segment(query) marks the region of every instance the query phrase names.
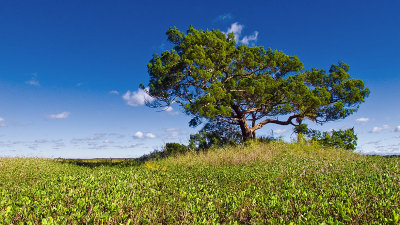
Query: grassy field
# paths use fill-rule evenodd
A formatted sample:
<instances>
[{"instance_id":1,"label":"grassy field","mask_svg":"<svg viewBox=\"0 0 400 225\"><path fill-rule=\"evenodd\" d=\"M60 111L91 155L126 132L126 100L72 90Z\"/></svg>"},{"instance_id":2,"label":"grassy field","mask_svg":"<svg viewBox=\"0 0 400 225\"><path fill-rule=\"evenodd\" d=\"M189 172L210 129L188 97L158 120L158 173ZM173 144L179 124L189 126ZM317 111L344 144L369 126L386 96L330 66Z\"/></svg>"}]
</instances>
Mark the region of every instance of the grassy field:
<instances>
[{"instance_id":1,"label":"grassy field","mask_svg":"<svg viewBox=\"0 0 400 225\"><path fill-rule=\"evenodd\" d=\"M313 146L275 142L270 144L251 144L245 147L228 148L197 154L191 153L186 155L147 162L142 164L124 160L113 162L98 163L91 161L81 162L45 159L19 158L0 158L0 224L86 224L151 224L155 223L174 224L180 223L207 224L227 223L236 224L304 224L365 224L377 223L400 224L400 159L375 156L365 156L341 150L323 149Z\"/></svg>"}]
</instances>

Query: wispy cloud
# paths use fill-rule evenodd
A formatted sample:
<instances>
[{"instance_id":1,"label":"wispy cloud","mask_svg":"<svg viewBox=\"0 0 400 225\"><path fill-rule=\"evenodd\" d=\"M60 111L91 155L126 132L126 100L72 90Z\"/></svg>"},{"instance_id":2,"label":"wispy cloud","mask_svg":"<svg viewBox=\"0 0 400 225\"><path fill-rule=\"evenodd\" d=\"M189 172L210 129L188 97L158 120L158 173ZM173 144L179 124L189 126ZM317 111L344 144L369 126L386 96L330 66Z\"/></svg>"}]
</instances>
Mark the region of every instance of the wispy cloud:
<instances>
[{"instance_id":1,"label":"wispy cloud","mask_svg":"<svg viewBox=\"0 0 400 225\"><path fill-rule=\"evenodd\" d=\"M33 142L36 143L40 143L41 144L46 143L49 141L46 139L37 139Z\"/></svg>"},{"instance_id":2,"label":"wispy cloud","mask_svg":"<svg viewBox=\"0 0 400 225\"><path fill-rule=\"evenodd\" d=\"M273 133L276 134L281 134L286 132L288 130L286 129L277 129L273 130Z\"/></svg>"},{"instance_id":3,"label":"wispy cloud","mask_svg":"<svg viewBox=\"0 0 400 225\"><path fill-rule=\"evenodd\" d=\"M361 117L362 118L358 118L357 117L356 122L363 123L369 122L371 120L369 118Z\"/></svg>"},{"instance_id":4,"label":"wispy cloud","mask_svg":"<svg viewBox=\"0 0 400 225\"><path fill-rule=\"evenodd\" d=\"M92 146L97 146L97 147L109 144L116 143L121 143L124 141L122 140L125 136L123 134L115 133L96 133L90 136L79 138L75 138L71 139L70 143L72 144L76 147L80 147L85 146L83 145L94 147Z\"/></svg>"},{"instance_id":5,"label":"wispy cloud","mask_svg":"<svg viewBox=\"0 0 400 225\"><path fill-rule=\"evenodd\" d=\"M400 125L394 128L396 129L393 131L397 132L400 132Z\"/></svg>"},{"instance_id":6,"label":"wispy cloud","mask_svg":"<svg viewBox=\"0 0 400 225\"><path fill-rule=\"evenodd\" d=\"M128 90L122 97L125 102L129 105L132 106L139 106L144 105L148 102L150 103L154 101L154 98L147 94L147 92L145 92L149 90L149 88L145 88L145 90L139 89L136 91L132 91L132 92Z\"/></svg>"},{"instance_id":7,"label":"wispy cloud","mask_svg":"<svg viewBox=\"0 0 400 225\"><path fill-rule=\"evenodd\" d=\"M33 79L25 82L25 83L29 85L36 86L40 86L40 83L36 80Z\"/></svg>"},{"instance_id":8,"label":"wispy cloud","mask_svg":"<svg viewBox=\"0 0 400 225\"><path fill-rule=\"evenodd\" d=\"M112 146L120 149L131 149L135 148L139 146L141 146L144 144L142 143L138 143L136 144L124 145L120 145Z\"/></svg>"},{"instance_id":9,"label":"wispy cloud","mask_svg":"<svg viewBox=\"0 0 400 225\"><path fill-rule=\"evenodd\" d=\"M372 133L377 133L381 132L390 128L390 126L388 125L384 125L382 126L377 126L373 127L373 129L369 132Z\"/></svg>"},{"instance_id":10,"label":"wispy cloud","mask_svg":"<svg viewBox=\"0 0 400 225\"><path fill-rule=\"evenodd\" d=\"M5 119L1 117L0 118L0 127L4 127L7 125L3 122L5 122Z\"/></svg>"},{"instance_id":11,"label":"wispy cloud","mask_svg":"<svg viewBox=\"0 0 400 225\"><path fill-rule=\"evenodd\" d=\"M254 31L253 34L245 36L242 39L241 37L242 31L244 27L244 25L242 25L237 22L231 24L231 26L227 31L225 34L233 33L235 38L235 41L238 43L246 45L250 44L250 42L255 42L257 41L259 32L258 31Z\"/></svg>"},{"instance_id":12,"label":"wispy cloud","mask_svg":"<svg viewBox=\"0 0 400 225\"><path fill-rule=\"evenodd\" d=\"M176 138L187 133L183 132L178 128L168 128L166 129L165 130L167 138Z\"/></svg>"},{"instance_id":13,"label":"wispy cloud","mask_svg":"<svg viewBox=\"0 0 400 225\"><path fill-rule=\"evenodd\" d=\"M370 141L365 144L373 145L377 145L382 143L382 140L377 140L379 141Z\"/></svg>"},{"instance_id":14,"label":"wispy cloud","mask_svg":"<svg viewBox=\"0 0 400 225\"><path fill-rule=\"evenodd\" d=\"M215 18L214 21L214 22L223 21L231 20L233 18L232 14L228 13L224 13L226 14L222 14Z\"/></svg>"},{"instance_id":15,"label":"wispy cloud","mask_svg":"<svg viewBox=\"0 0 400 225\"><path fill-rule=\"evenodd\" d=\"M60 112L62 113L54 114L49 114L47 117L50 119L65 119L69 117L70 113L68 112Z\"/></svg>"},{"instance_id":16,"label":"wispy cloud","mask_svg":"<svg viewBox=\"0 0 400 225\"><path fill-rule=\"evenodd\" d=\"M132 136L136 139L153 139L157 137L153 134L151 133L144 133L140 131L138 131Z\"/></svg>"},{"instance_id":17,"label":"wispy cloud","mask_svg":"<svg viewBox=\"0 0 400 225\"><path fill-rule=\"evenodd\" d=\"M243 38L240 42L245 45L247 45L252 41L257 41L258 36L259 32L257 31L253 31L255 32L251 35L243 37Z\"/></svg>"},{"instance_id":18,"label":"wispy cloud","mask_svg":"<svg viewBox=\"0 0 400 225\"><path fill-rule=\"evenodd\" d=\"M80 144L87 143L95 141L98 141L104 138L105 138L106 134L102 133L94 133L96 134L87 137L79 138L73 138L71 141L72 144Z\"/></svg>"},{"instance_id":19,"label":"wispy cloud","mask_svg":"<svg viewBox=\"0 0 400 225\"><path fill-rule=\"evenodd\" d=\"M115 90L113 90L109 92L109 94L118 95L119 95L119 92Z\"/></svg>"},{"instance_id":20,"label":"wispy cloud","mask_svg":"<svg viewBox=\"0 0 400 225\"><path fill-rule=\"evenodd\" d=\"M167 106L162 109L162 110L169 113L171 115L178 115L179 113L177 110L176 112L172 106Z\"/></svg>"},{"instance_id":21,"label":"wispy cloud","mask_svg":"<svg viewBox=\"0 0 400 225\"><path fill-rule=\"evenodd\" d=\"M63 139L37 139L30 143L26 145L29 145L29 148L37 148L39 144L40 145L51 145L52 147L52 149L59 149L66 146Z\"/></svg>"},{"instance_id":22,"label":"wispy cloud","mask_svg":"<svg viewBox=\"0 0 400 225\"><path fill-rule=\"evenodd\" d=\"M24 83L26 83L26 84L34 86L40 86L40 84L38 80L37 79L37 73L32 73L32 78Z\"/></svg>"}]
</instances>

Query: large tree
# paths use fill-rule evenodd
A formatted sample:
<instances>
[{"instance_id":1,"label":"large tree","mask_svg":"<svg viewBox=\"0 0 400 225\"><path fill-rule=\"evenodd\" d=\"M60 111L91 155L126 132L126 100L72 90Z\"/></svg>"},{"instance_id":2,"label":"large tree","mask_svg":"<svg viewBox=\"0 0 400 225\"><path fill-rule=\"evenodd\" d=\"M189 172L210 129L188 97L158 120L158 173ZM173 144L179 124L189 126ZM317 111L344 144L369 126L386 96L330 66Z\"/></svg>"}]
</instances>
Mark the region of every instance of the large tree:
<instances>
[{"instance_id":1,"label":"large tree","mask_svg":"<svg viewBox=\"0 0 400 225\"><path fill-rule=\"evenodd\" d=\"M165 107L174 103L182 106L187 114L193 116L190 125L195 126L203 119L225 121L239 126L244 140L255 137L255 131L268 124L290 125L297 126L302 125L304 118L320 124L344 118L354 113L369 94L369 90L365 88L362 80L350 78L348 65L342 62L331 66L328 72L316 68L305 70L302 62L295 56L289 56L280 51L269 49L265 50L261 45L253 47L242 45L237 45L233 33L226 34L218 30L198 30L192 27L185 33L174 27L166 32L168 39L174 46L172 50L162 52L161 55L154 54L148 65L150 80L148 87L140 86L156 99L150 105L154 107Z\"/></svg>"}]
</instances>

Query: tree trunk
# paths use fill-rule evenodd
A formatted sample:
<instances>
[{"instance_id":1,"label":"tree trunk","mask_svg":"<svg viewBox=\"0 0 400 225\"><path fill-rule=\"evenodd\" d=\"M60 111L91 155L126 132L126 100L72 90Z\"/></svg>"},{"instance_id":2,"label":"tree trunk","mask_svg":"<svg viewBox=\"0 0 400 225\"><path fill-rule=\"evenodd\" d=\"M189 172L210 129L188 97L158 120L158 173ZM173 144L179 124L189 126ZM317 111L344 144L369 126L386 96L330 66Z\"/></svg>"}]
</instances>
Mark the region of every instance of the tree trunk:
<instances>
[{"instance_id":1,"label":"tree trunk","mask_svg":"<svg viewBox=\"0 0 400 225\"><path fill-rule=\"evenodd\" d=\"M304 134L300 133L297 133L297 143L304 143L305 139Z\"/></svg>"},{"instance_id":2,"label":"tree trunk","mask_svg":"<svg viewBox=\"0 0 400 225\"><path fill-rule=\"evenodd\" d=\"M252 123L252 129L254 127L256 123L256 119L254 113L252 113L252 118L253 116ZM257 132L253 131L252 136L253 139L256 139L256 133Z\"/></svg>"},{"instance_id":3,"label":"tree trunk","mask_svg":"<svg viewBox=\"0 0 400 225\"><path fill-rule=\"evenodd\" d=\"M253 135L253 133L247 124L246 120L244 118L240 120L239 123L242 135L243 141L246 141L254 137L255 137L255 132Z\"/></svg>"},{"instance_id":4,"label":"tree trunk","mask_svg":"<svg viewBox=\"0 0 400 225\"><path fill-rule=\"evenodd\" d=\"M252 138L254 133L249 127L246 120L245 114L241 111L239 106L234 104L230 106L232 107L232 108L236 114L235 118L239 118L238 122L241 130L242 136L243 141L246 141ZM255 138L255 133L254 136Z\"/></svg>"}]
</instances>

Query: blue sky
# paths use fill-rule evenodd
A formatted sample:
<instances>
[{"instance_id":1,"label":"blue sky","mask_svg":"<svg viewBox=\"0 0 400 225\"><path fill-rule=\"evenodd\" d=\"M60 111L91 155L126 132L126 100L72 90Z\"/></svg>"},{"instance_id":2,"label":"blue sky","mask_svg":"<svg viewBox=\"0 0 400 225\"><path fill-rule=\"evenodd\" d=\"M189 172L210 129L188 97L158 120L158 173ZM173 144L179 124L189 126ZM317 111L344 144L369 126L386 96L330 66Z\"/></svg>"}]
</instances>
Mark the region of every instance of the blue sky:
<instances>
[{"instance_id":1,"label":"blue sky","mask_svg":"<svg viewBox=\"0 0 400 225\"><path fill-rule=\"evenodd\" d=\"M355 127L359 138L357 151L369 154L400 154L400 66L400 16L398 12L400 5L398 1L250 1L141 1L60 1L54 0L20 1L2 0L0 6L0 156L93 158L98 157L136 157L162 147L166 142L178 142L186 144L190 133L195 133L198 129L189 128L188 122L191 118L183 114L178 107L162 112L143 106L143 93L138 90L139 83L148 83L147 64L153 53L168 50L171 46L166 40L165 31L172 26L185 31L191 25L198 29L219 29L225 32L234 31L241 44L256 45L281 50L288 54L298 56L307 68L327 68L341 60L350 65L350 72L354 78L361 78L371 91L371 95L355 114L343 120L326 124L318 129L324 130ZM275 134L288 140L295 138L289 126L266 126L257 133L261 135Z\"/></svg>"}]
</instances>

